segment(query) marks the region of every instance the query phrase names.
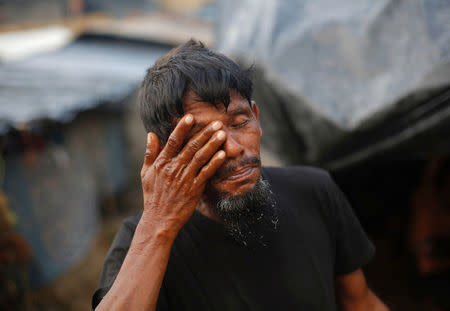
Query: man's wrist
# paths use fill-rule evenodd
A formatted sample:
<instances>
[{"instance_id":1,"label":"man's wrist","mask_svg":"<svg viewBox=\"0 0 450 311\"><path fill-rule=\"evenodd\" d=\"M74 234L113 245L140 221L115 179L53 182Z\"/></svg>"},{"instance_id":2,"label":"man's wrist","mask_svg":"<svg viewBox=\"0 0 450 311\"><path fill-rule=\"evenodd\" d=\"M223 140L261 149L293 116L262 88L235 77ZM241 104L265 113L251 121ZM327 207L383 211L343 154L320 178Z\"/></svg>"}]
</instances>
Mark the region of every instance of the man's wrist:
<instances>
[{"instance_id":1,"label":"man's wrist","mask_svg":"<svg viewBox=\"0 0 450 311\"><path fill-rule=\"evenodd\" d=\"M172 244L176 237L178 233L179 229L167 222L162 221L158 219L150 212L144 210L144 211L138 224L137 228L136 228L135 238L139 238L141 242L138 244L147 243L145 244L159 245ZM136 236L138 232L138 236Z\"/></svg>"}]
</instances>

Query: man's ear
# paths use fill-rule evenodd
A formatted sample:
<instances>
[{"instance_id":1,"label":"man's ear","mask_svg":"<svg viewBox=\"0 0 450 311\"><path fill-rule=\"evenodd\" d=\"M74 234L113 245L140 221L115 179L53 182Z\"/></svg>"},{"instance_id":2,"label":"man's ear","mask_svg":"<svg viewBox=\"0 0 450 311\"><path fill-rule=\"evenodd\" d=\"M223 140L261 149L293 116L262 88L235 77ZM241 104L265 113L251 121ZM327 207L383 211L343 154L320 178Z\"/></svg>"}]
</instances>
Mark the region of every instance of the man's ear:
<instances>
[{"instance_id":1,"label":"man's ear","mask_svg":"<svg viewBox=\"0 0 450 311\"><path fill-rule=\"evenodd\" d=\"M259 118L259 109L254 100L251 100L251 108L255 116L256 120L258 123L259 130L260 132L260 136L262 136L262 129L260 125Z\"/></svg>"},{"instance_id":2,"label":"man's ear","mask_svg":"<svg viewBox=\"0 0 450 311\"><path fill-rule=\"evenodd\" d=\"M254 100L251 100L251 108L254 114L256 119L259 121L259 109Z\"/></svg>"}]
</instances>

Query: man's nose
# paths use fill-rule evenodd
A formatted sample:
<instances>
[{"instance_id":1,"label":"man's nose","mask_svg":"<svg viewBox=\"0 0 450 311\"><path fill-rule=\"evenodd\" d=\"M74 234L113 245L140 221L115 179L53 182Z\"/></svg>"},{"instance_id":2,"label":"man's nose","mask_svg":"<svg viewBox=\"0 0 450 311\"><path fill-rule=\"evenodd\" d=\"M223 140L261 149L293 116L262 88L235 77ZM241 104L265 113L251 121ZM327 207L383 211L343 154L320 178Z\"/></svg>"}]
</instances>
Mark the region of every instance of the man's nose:
<instances>
[{"instance_id":1,"label":"man's nose","mask_svg":"<svg viewBox=\"0 0 450 311\"><path fill-rule=\"evenodd\" d=\"M243 145L239 143L239 142L230 131L228 131L226 140L223 146L224 150L225 151L228 158L236 158L240 156L244 153L244 149Z\"/></svg>"}]
</instances>

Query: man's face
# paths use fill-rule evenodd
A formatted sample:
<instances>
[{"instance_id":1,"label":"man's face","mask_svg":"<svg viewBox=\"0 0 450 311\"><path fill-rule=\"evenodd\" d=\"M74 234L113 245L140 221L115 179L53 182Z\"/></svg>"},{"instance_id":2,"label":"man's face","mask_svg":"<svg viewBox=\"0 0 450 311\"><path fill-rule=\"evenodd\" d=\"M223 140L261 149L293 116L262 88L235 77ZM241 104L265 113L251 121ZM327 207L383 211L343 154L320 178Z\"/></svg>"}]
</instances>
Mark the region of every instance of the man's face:
<instances>
[{"instance_id":1,"label":"man's face","mask_svg":"<svg viewBox=\"0 0 450 311\"><path fill-rule=\"evenodd\" d=\"M253 101L250 106L247 100L234 90L230 90L230 102L227 111L223 105L215 106L207 102L198 101L194 94L189 93L185 96L183 104L184 112L192 114L195 120L195 124L189 135L189 139L210 123L217 120L223 123L222 129L227 135L225 143L221 147L226 153L227 160L211 179L208 185L211 191L229 196L239 196L248 192L253 189L259 178L261 173L260 154L260 140L262 133L259 122L259 115L257 106Z\"/></svg>"}]
</instances>

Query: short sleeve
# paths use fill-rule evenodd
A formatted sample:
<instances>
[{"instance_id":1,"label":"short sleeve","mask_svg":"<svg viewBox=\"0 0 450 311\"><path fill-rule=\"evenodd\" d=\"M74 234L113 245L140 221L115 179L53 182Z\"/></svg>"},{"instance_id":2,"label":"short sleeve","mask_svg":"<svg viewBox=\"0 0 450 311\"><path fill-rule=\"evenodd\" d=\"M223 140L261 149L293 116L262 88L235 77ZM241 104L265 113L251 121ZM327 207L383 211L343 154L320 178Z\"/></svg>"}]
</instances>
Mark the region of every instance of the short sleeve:
<instances>
[{"instance_id":1,"label":"short sleeve","mask_svg":"<svg viewBox=\"0 0 450 311\"><path fill-rule=\"evenodd\" d=\"M93 311L108 292L115 280L129 249L137 224L140 218L140 214L126 219L116 235L106 256L100 278L98 289L95 291L91 303ZM161 289L157 307L158 311L167 310L166 290L164 284Z\"/></svg>"},{"instance_id":2,"label":"short sleeve","mask_svg":"<svg viewBox=\"0 0 450 311\"><path fill-rule=\"evenodd\" d=\"M375 253L375 247L368 238L347 199L343 193L329 176L326 188L328 199L331 204L335 227L335 241L336 245L335 262L335 275L341 275L353 272L369 263Z\"/></svg>"}]
</instances>

